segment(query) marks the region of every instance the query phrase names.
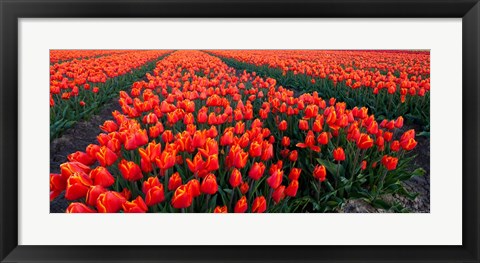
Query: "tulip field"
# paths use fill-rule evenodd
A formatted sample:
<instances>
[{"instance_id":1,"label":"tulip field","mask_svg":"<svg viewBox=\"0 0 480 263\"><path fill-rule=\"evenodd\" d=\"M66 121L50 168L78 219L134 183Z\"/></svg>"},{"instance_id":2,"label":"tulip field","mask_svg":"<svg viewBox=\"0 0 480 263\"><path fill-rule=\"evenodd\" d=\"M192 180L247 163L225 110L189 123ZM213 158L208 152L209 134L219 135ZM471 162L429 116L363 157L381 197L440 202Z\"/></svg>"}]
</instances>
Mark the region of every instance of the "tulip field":
<instances>
[{"instance_id":1,"label":"tulip field","mask_svg":"<svg viewBox=\"0 0 480 263\"><path fill-rule=\"evenodd\" d=\"M101 120L100 124L86 131L93 139L77 138L82 144L74 144L67 154L60 156L61 164L50 166L50 202L63 204L50 212L87 213L306 213L348 212L345 207L356 201L382 212L413 212L408 202L423 202L429 212L428 188L426 201L410 186L419 180L426 181L428 187L430 115L430 51L408 50L102 50L52 50L50 54L50 139L53 144L68 137L84 123ZM115 107L104 118L98 114L112 101Z\"/></svg>"}]
</instances>

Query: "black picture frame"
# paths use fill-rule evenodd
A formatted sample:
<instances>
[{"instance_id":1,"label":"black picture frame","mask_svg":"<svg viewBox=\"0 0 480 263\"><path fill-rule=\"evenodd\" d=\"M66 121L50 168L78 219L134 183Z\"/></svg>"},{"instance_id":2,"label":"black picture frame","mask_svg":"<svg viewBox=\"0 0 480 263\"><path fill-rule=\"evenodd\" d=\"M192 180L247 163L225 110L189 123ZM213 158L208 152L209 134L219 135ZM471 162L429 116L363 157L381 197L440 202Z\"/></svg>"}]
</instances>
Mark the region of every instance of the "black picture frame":
<instances>
[{"instance_id":1,"label":"black picture frame","mask_svg":"<svg viewBox=\"0 0 480 263\"><path fill-rule=\"evenodd\" d=\"M480 5L478 0L334 0L260 0L256 1L226 0L156 0L91 1L87 0L59 1L54 0L0 0L1 32L0 57L0 77L1 81L0 96L0 221L0 261L5 262L97 262L101 261L120 262L182 262L187 261L210 262L298 262L414 262L438 261L453 262L479 262L480 233L479 228L479 153L479 77ZM245 17L249 18L260 17L377 17L410 18L425 17L429 18L450 17L462 18L463 85L462 94L463 128L462 193L463 245L459 246L24 246L18 245L18 210L16 201L18 196L18 82L18 18L36 18L63 17ZM459 173L451 177L459 178Z\"/></svg>"}]
</instances>

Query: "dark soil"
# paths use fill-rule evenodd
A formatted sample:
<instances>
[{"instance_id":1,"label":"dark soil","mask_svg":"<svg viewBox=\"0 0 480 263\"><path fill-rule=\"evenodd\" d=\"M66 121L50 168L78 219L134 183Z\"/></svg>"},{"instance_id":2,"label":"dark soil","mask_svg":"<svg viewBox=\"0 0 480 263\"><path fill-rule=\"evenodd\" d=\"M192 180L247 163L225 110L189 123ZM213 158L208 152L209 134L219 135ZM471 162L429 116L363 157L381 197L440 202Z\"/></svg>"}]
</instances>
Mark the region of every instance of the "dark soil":
<instances>
[{"instance_id":1,"label":"dark soil","mask_svg":"<svg viewBox=\"0 0 480 263\"><path fill-rule=\"evenodd\" d=\"M103 131L98 127L103 124L106 120L113 119L111 113L116 110L122 111L116 98L109 103L105 105L99 114L93 116L88 120L83 120L78 122L71 128L65 131L62 136L53 140L50 144L50 173L60 173L60 165L63 163L68 161L67 156L72 153L78 151L84 151L88 144L97 143L96 136ZM64 197L64 192L60 196L50 203L50 213L63 213L69 204Z\"/></svg>"}]
</instances>

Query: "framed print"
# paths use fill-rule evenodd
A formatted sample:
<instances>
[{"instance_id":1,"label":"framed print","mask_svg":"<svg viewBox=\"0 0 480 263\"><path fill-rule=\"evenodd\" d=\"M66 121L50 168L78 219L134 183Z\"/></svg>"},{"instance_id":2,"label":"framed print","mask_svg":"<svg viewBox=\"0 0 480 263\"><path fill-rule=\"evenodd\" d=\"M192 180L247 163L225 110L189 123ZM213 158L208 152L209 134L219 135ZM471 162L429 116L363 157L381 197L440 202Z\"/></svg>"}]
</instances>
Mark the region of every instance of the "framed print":
<instances>
[{"instance_id":1,"label":"framed print","mask_svg":"<svg viewBox=\"0 0 480 263\"><path fill-rule=\"evenodd\" d=\"M235 1L100 1L39 1L2 1L1 81L0 98L1 239L0 254L1 262L48 261L150 261L154 262L207 261L389 261L393 262L426 261L478 262L478 133L479 1L353 1L261 1L244 3Z\"/></svg>"}]
</instances>

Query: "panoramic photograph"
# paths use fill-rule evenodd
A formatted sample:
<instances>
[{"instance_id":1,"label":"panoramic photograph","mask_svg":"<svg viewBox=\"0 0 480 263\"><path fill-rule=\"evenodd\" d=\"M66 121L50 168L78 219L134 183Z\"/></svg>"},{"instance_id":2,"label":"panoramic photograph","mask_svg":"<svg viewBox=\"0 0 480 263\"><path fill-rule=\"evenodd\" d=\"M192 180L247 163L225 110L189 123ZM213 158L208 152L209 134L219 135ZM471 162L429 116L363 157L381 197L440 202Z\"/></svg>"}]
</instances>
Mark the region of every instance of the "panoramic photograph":
<instances>
[{"instance_id":1,"label":"panoramic photograph","mask_svg":"<svg viewBox=\"0 0 480 263\"><path fill-rule=\"evenodd\" d=\"M50 173L49 177L50 193L50 213L430 213L430 50L50 50Z\"/></svg>"}]
</instances>

